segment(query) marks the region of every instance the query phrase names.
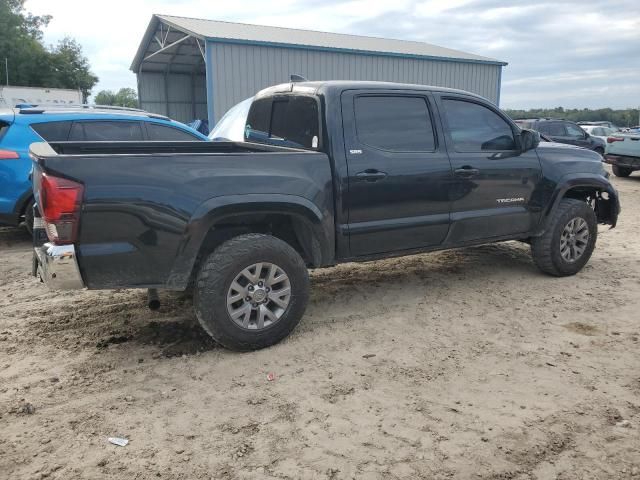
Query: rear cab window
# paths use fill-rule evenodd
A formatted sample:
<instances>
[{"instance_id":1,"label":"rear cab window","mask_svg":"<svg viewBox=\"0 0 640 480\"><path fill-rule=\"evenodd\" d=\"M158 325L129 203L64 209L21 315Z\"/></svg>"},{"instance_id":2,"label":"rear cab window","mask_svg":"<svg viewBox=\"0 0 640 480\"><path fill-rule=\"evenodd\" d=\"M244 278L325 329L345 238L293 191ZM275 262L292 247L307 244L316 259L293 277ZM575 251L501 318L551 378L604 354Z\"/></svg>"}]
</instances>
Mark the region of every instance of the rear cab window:
<instances>
[{"instance_id":1,"label":"rear cab window","mask_svg":"<svg viewBox=\"0 0 640 480\"><path fill-rule=\"evenodd\" d=\"M297 148L317 150L320 146L320 114L317 99L311 96L295 95L282 95L257 99L253 102L249 111L244 131L244 141L262 143Z\"/></svg>"}]
</instances>

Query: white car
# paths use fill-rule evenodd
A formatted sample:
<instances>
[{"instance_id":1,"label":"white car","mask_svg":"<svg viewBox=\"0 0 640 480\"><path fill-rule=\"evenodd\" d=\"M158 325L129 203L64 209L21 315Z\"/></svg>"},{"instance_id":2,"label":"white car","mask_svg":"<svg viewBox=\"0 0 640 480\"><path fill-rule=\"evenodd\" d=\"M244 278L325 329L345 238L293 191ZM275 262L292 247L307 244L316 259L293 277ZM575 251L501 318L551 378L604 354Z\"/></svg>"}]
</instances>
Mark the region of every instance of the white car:
<instances>
[{"instance_id":1,"label":"white car","mask_svg":"<svg viewBox=\"0 0 640 480\"><path fill-rule=\"evenodd\" d=\"M606 142L608 137L619 131L616 129L602 126L592 125L579 125L585 131L591 136L599 138Z\"/></svg>"}]
</instances>

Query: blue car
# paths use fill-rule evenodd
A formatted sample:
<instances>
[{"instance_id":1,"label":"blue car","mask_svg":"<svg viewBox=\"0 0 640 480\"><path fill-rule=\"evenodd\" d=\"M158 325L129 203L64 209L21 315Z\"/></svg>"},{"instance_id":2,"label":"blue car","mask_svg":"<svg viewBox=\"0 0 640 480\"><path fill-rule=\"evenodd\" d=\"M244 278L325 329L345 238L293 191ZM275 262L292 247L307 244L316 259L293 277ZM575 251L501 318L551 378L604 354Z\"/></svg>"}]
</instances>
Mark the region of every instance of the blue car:
<instances>
[{"instance_id":1,"label":"blue car","mask_svg":"<svg viewBox=\"0 0 640 480\"><path fill-rule=\"evenodd\" d=\"M30 178L31 162L28 152L31 143L44 141L142 141L146 140L169 141L208 141L207 137L183 124L163 116L149 113L140 110L81 106L66 108L57 107L49 109L45 107L23 106L24 108L0 109L0 225L8 225L15 226L24 221L28 229L32 228L33 198Z\"/></svg>"}]
</instances>

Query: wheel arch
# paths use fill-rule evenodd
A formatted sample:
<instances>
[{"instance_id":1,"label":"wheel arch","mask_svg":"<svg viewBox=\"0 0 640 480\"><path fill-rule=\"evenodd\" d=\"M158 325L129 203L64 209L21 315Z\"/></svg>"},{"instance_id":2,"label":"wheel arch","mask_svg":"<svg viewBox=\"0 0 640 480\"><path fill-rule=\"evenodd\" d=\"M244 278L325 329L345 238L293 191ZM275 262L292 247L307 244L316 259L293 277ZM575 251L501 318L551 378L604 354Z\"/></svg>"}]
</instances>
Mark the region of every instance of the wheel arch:
<instances>
[{"instance_id":1,"label":"wheel arch","mask_svg":"<svg viewBox=\"0 0 640 480\"><path fill-rule=\"evenodd\" d=\"M199 261L223 242L236 236L248 233L266 233L281 239L298 251L308 266L317 267L332 264L334 256L334 234L333 217L323 212L309 200L299 196L280 194L249 194L215 197L201 204L189 221L178 248L176 259L167 280L167 287L174 289L185 289L192 280Z\"/></svg>"},{"instance_id":2,"label":"wheel arch","mask_svg":"<svg viewBox=\"0 0 640 480\"><path fill-rule=\"evenodd\" d=\"M589 174L579 176L572 175L570 178L565 179L557 184L552 196L552 200L549 204L544 213L543 222L540 227L540 233L544 232L544 225L551 214L558 206L561 200L565 198L572 198L586 201L592 200L598 223L607 224L612 228L616 225L620 207L618 194L609 181L603 177Z\"/></svg>"},{"instance_id":3,"label":"wheel arch","mask_svg":"<svg viewBox=\"0 0 640 480\"><path fill-rule=\"evenodd\" d=\"M33 192L31 188L30 188L20 196L16 202L14 209L14 213L20 218L25 214L25 211L30 202L33 198Z\"/></svg>"}]
</instances>

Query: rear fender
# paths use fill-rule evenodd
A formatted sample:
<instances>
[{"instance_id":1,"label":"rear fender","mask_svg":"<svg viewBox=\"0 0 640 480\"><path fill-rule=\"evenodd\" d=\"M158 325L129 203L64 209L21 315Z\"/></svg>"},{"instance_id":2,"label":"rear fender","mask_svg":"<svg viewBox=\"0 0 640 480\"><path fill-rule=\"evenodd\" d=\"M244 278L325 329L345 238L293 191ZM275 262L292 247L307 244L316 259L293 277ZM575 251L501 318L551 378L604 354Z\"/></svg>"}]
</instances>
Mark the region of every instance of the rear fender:
<instances>
[{"instance_id":1,"label":"rear fender","mask_svg":"<svg viewBox=\"0 0 640 480\"><path fill-rule=\"evenodd\" d=\"M311 245L309 253L315 267L332 262L334 256L333 219L329 214L321 212L311 201L299 196L279 194L248 194L213 197L199 206L189 222L179 245L175 262L167 280L167 289L182 289L187 288L197 259L207 234L218 225L234 218L250 214L276 214L290 216L297 223L296 233L302 243Z\"/></svg>"}]
</instances>

